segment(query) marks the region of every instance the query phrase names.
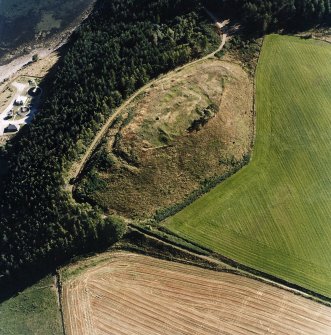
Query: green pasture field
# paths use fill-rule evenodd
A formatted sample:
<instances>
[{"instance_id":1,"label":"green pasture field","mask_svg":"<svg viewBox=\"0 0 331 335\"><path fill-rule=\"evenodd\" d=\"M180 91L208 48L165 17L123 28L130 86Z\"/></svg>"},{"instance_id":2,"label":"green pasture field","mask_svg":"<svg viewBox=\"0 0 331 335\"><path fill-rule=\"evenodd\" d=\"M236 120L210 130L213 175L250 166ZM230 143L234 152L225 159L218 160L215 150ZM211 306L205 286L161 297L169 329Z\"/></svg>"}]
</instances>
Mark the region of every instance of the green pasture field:
<instances>
[{"instance_id":1,"label":"green pasture field","mask_svg":"<svg viewBox=\"0 0 331 335\"><path fill-rule=\"evenodd\" d=\"M60 313L52 278L50 275L36 284L19 293L13 297L0 303L0 335L62 335L63 333Z\"/></svg>"},{"instance_id":2,"label":"green pasture field","mask_svg":"<svg viewBox=\"0 0 331 335\"><path fill-rule=\"evenodd\" d=\"M305 40L295 37L271 35L265 38L257 71L257 89L256 93L257 113L257 128L256 141L252 159L249 165L217 187L165 222L168 228L178 234L246 265L268 273L324 295L331 297L331 45L317 40Z\"/></svg>"}]
</instances>

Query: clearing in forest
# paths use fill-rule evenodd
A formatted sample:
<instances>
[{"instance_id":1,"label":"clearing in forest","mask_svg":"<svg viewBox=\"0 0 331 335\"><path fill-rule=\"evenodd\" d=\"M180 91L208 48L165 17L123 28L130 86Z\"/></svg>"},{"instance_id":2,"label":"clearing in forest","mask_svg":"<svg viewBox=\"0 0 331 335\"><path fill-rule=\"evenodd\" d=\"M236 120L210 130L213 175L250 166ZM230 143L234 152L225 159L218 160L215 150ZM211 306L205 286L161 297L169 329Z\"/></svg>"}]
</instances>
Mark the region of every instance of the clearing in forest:
<instances>
[{"instance_id":1,"label":"clearing in forest","mask_svg":"<svg viewBox=\"0 0 331 335\"><path fill-rule=\"evenodd\" d=\"M331 309L325 306L283 290L252 279L229 273L221 273L135 254L119 252L82 261L64 272L63 300L66 331L68 335L101 334L124 335L188 335L197 334L202 335L225 334L232 335L257 334L326 335L331 333Z\"/></svg>"},{"instance_id":2,"label":"clearing in forest","mask_svg":"<svg viewBox=\"0 0 331 335\"><path fill-rule=\"evenodd\" d=\"M201 188L208 179L223 175L237 168L249 152L252 140L253 117L252 110L253 84L247 73L238 65L212 58L202 60L184 68L170 73L155 82L138 96L122 111L121 116L109 130L106 141L92 159L93 168L88 164L90 170L77 187L76 196L97 204L109 212L115 212L124 216L141 218L153 215L157 209L166 208L181 201L194 190Z\"/></svg>"},{"instance_id":3,"label":"clearing in forest","mask_svg":"<svg viewBox=\"0 0 331 335\"><path fill-rule=\"evenodd\" d=\"M324 42L313 40L305 40L295 37L272 35L265 38L256 78L257 128L256 140L252 161L248 166L176 215L166 221L167 227L178 234L210 248L217 252L244 264L331 297L331 254L330 250L331 230L331 109L331 45Z\"/></svg>"}]
</instances>

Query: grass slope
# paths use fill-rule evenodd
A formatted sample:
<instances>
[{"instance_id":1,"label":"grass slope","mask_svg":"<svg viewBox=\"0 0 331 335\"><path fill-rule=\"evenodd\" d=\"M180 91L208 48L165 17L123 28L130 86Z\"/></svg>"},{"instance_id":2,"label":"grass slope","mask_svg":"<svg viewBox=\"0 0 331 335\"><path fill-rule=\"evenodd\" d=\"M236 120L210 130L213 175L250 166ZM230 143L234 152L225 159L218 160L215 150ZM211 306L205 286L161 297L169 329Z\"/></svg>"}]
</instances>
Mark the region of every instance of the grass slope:
<instances>
[{"instance_id":1,"label":"grass slope","mask_svg":"<svg viewBox=\"0 0 331 335\"><path fill-rule=\"evenodd\" d=\"M182 201L193 191L201 189L206 181L226 174L238 168L246 155L250 152L253 134L253 115L250 111L252 105L253 85L247 74L239 65L214 59L208 59L167 74L156 81L122 110L121 115L122 120L109 128L106 141L88 164L87 174L78 185L75 195L91 203L95 203L106 211L132 218L145 218L153 216L157 210L165 210ZM94 166L88 172L91 162ZM195 128L188 131L194 124Z\"/></svg>"},{"instance_id":2,"label":"grass slope","mask_svg":"<svg viewBox=\"0 0 331 335\"><path fill-rule=\"evenodd\" d=\"M63 334L62 330L61 317L56 299L55 289L53 285L52 277L48 276L36 284L8 300L0 303L0 335L46 335L59 335Z\"/></svg>"},{"instance_id":3,"label":"grass slope","mask_svg":"<svg viewBox=\"0 0 331 335\"><path fill-rule=\"evenodd\" d=\"M331 254L330 250L331 230L331 182L330 178L331 166L331 106L331 46L325 43L313 40L303 40L293 37L273 35L266 37L257 72L257 133L253 159L248 166L176 215L166 221L168 228L181 235L245 264L331 297Z\"/></svg>"}]
</instances>

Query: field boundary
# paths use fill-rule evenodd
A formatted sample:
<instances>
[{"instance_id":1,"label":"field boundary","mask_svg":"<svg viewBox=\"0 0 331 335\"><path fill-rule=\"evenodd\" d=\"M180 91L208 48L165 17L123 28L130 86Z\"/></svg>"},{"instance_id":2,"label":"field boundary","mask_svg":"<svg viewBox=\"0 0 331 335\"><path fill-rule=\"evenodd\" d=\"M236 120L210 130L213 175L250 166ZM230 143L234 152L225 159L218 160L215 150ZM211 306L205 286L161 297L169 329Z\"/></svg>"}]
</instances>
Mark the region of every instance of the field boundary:
<instances>
[{"instance_id":1,"label":"field boundary","mask_svg":"<svg viewBox=\"0 0 331 335\"><path fill-rule=\"evenodd\" d=\"M160 223L163 221L179 212L210 191L229 178L237 173L242 169L249 164L251 155L252 153L252 149L249 153L248 159L246 161L244 158L235 166L229 171L219 176L214 177L207 180L206 184L195 190L188 195L183 201L166 208L162 208L154 214L153 219L156 223ZM145 220L149 221L150 219Z\"/></svg>"},{"instance_id":2,"label":"field boundary","mask_svg":"<svg viewBox=\"0 0 331 335\"><path fill-rule=\"evenodd\" d=\"M73 323L68 333L79 334L82 330L89 334L94 331L98 332L100 322L106 317L108 322L102 323L102 333L113 327L112 317L119 332L125 334L126 325L131 325L131 329L128 334L136 334L136 323L132 321L136 312L141 313L143 309L145 297L149 304L154 301L163 301L168 291L175 300L170 300L171 306L176 306L177 298L186 300L196 288L200 291L197 302L202 320L209 315L208 304L212 302L213 310L225 320L224 328L228 323L231 328L230 334L237 334L238 330L233 329L237 321L247 322L247 318L241 319L242 313L246 307L252 314L252 321L258 328L247 326L240 327L240 334L255 332L259 334L266 334L269 323L269 316L265 323L256 320L256 312L261 311L267 312L263 305L271 307L273 311L270 316L276 320L273 329L277 333L280 321L290 315L288 326L302 325L304 334L319 334L322 329L324 334L328 334L330 314L328 307L319 305L313 301L309 301L299 296L294 297L292 293L242 275L228 271L208 272L209 270L199 267L161 260L146 254L142 257L141 253L132 253L132 251L115 250L106 254L74 265L66 270L67 277L64 283L65 317ZM228 286L221 284L225 278L229 278L231 283L239 283L238 288L240 292L244 291L237 303L240 308L233 309L234 318L224 313L228 307L226 300L227 291L235 300L240 297L230 291ZM200 316L197 323L189 332L177 329L177 323L171 326L179 333L219 334L220 329L224 329L219 322L215 323L218 319L210 319L210 324L216 328L210 332L202 327L200 333ZM188 303L195 310L190 314L190 307L185 308L185 303L179 305L179 309L184 310L189 319L188 322L176 313L166 314L164 316L168 321L171 314L174 321L185 320L184 325L189 327L189 323L196 314L196 304L191 305L193 300L189 299ZM164 314L164 308L153 307L153 303L143 319L139 319L140 325L148 327L149 322L158 322L158 315ZM215 296L215 291L208 286L201 286L199 281L202 277L215 283L220 291ZM131 295L134 295L138 284L139 297L134 299L132 311L127 322L127 313L131 308L130 303ZM165 292L161 281L157 277L161 270L166 281ZM252 289L256 298L250 300L251 294L245 292L246 283L249 287L249 293ZM183 280L183 288L176 293L172 290ZM306 322L311 318L317 322L315 326L307 326ZM178 269L179 277L173 276L173 269ZM254 301L262 306L256 310L252 310L255 305ZM223 302L222 307L215 304L218 298ZM292 333L285 324L284 333ZM293 333L302 334L295 326ZM138 331L140 333L155 333L154 332ZM151 268L145 268L145 264L150 264ZM199 273L201 277L195 277L194 273ZM297 313L293 308L300 306ZM145 290L142 282L147 284ZM111 333L117 334L115 328ZM161 333L169 333L164 329ZM307 315L303 320L302 315ZM166 322L163 326L168 327Z\"/></svg>"},{"instance_id":3,"label":"field boundary","mask_svg":"<svg viewBox=\"0 0 331 335\"><path fill-rule=\"evenodd\" d=\"M61 286L62 284L62 271L78 263L109 254L122 251L146 255L154 258L166 260L183 264L192 265L202 268L218 272L226 272L250 278L281 289L326 306L331 307L331 299L315 292L277 277L255 269L240 263L234 260L214 252L203 254L192 249L179 241L175 243L163 235L161 238L157 230L151 231L143 227L132 224L128 224L128 231L123 240L119 242L106 251L98 254L88 255L80 257L57 271L59 275ZM139 245L136 234L145 239L144 245ZM131 243L130 241L130 234L135 234ZM97 263L92 263L86 267L94 266ZM155 243L159 245L160 252L159 252ZM195 243L193 243L198 247L205 248ZM61 315L63 315L62 304L61 306ZM62 290L59 291L62 299ZM165 248L167 248L167 253L164 253ZM107 258L101 260L102 262L107 260ZM171 235L170 231L167 235Z\"/></svg>"},{"instance_id":4,"label":"field boundary","mask_svg":"<svg viewBox=\"0 0 331 335\"><path fill-rule=\"evenodd\" d=\"M155 232L153 233L146 229L130 224L130 228L139 231L143 234L176 248L184 249L186 252L193 253L198 257L205 260L219 264L221 263L232 268L232 271L240 275L247 276L254 279L291 291L293 293L314 301L318 302L324 305L331 307L331 298L307 289L301 286L282 279L264 272L245 265L232 259L218 253L212 252L208 255L200 254L179 242L175 243L173 241L167 240L165 236L161 238ZM204 247L194 242L194 245L202 249L209 250ZM172 233L167 230L168 235L172 235L180 238L182 237ZM182 239L185 241L192 242L186 239ZM226 271L225 269L220 271Z\"/></svg>"},{"instance_id":5,"label":"field boundary","mask_svg":"<svg viewBox=\"0 0 331 335\"><path fill-rule=\"evenodd\" d=\"M65 324L64 319L63 303L62 300L63 295L62 292L62 284L61 273L58 271L56 271L55 276L56 291L59 305L59 308L61 316L61 321L63 333L63 335L67 335L66 332Z\"/></svg>"},{"instance_id":6,"label":"field boundary","mask_svg":"<svg viewBox=\"0 0 331 335\"><path fill-rule=\"evenodd\" d=\"M256 117L257 112L256 103L256 95L257 79L257 75L256 77L258 67L259 65L261 54L261 52L263 48L265 40L265 35L262 40L262 43L260 47L259 52L258 58L254 72L253 89L253 134L251 146L252 148L250 160L251 161L254 151L253 149L255 144L256 138L256 130L257 126Z\"/></svg>"},{"instance_id":7,"label":"field boundary","mask_svg":"<svg viewBox=\"0 0 331 335\"><path fill-rule=\"evenodd\" d=\"M152 258L204 269L221 273L227 273L242 277L248 278L267 285L272 286L295 295L323 305L327 307L331 307L331 299L328 301L324 300L319 297L311 295L298 287L292 287L292 284L284 281L280 282L278 277L272 278L263 273L241 265L241 264L217 254L207 255L201 255L189 249L184 245L174 245L172 242L165 239L160 239L157 234L138 226L130 225L129 230L123 240L119 242L108 250L99 254L87 255L87 257L80 257L57 271L58 281L59 285L57 286L61 301L61 315L63 318L63 334L66 335L66 324L64 320L64 310L62 302L63 298L62 283L69 282L85 271L106 262L110 260L113 254L120 252L127 253L133 253L139 255L144 255ZM137 235L143 239L144 243L137 243ZM133 234L131 241L128 235ZM62 274L66 276L62 280Z\"/></svg>"}]
</instances>

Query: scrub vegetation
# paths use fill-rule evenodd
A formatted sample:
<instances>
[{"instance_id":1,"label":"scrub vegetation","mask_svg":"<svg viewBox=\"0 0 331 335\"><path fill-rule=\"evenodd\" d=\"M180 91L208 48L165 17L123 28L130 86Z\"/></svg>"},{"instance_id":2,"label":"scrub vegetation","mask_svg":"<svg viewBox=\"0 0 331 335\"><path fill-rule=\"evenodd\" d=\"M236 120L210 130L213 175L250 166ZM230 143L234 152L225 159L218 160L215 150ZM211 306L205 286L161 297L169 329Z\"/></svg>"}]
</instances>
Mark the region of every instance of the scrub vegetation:
<instances>
[{"instance_id":1,"label":"scrub vegetation","mask_svg":"<svg viewBox=\"0 0 331 335\"><path fill-rule=\"evenodd\" d=\"M218 178L227 176L247 162L252 143L253 121L253 84L247 73L238 65L213 58L209 58L164 76L143 92L121 113L121 117L111 127L105 140L86 166L85 176L78 185L75 192L76 198L99 205L106 211L132 218L150 218L158 211L157 217L164 215L175 205L183 202L187 195L204 188Z\"/></svg>"}]
</instances>

